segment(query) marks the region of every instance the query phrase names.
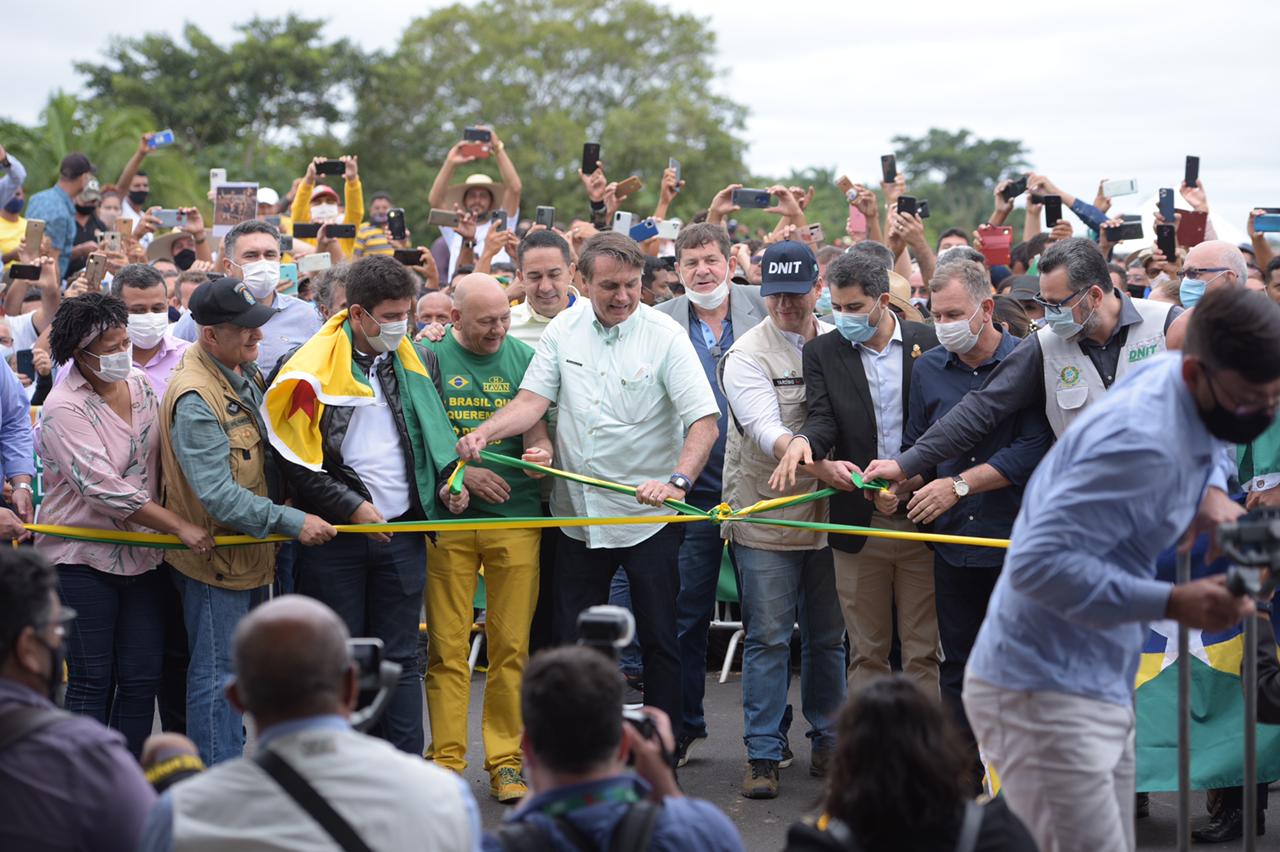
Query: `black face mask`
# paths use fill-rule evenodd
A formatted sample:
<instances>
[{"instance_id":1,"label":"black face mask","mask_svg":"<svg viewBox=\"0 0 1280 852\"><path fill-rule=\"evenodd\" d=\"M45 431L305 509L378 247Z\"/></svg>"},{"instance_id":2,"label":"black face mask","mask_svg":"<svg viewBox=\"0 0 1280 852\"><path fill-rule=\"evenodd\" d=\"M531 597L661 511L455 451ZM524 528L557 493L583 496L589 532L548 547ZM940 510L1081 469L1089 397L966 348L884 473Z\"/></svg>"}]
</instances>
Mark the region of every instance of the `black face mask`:
<instances>
[{"instance_id":1,"label":"black face mask","mask_svg":"<svg viewBox=\"0 0 1280 852\"><path fill-rule=\"evenodd\" d=\"M135 209L140 210L147 200L150 192L146 190L140 190L138 191L129 191L128 197L131 204Z\"/></svg>"},{"instance_id":2,"label":"black face mask","mask_svg":"<svg viewBox=\"0 0 1280 852\"><path fill-rule=\"evenodd\" d=\"M1237 414L1221 404L1212 380L1205 376L1215 405L1207 412L1198 411L1207 429L1213 436L1230 443L1242 445L1251 443L1270 427L1275 417L1265 411L1244 415Z\"/></svg>"},{"instance_id":3,"label":"black face mask","mask_svg":"<svg viewBox=\"0 0 1280 852\"><path fill-rule=\"evenodd\" d=\"M194 249L188 248L178 251L173 257L173 261L179 270L186 271L192 266L197 258Z\"/></svg>"},{"instance_id":4,"label":"black face mask","mask_svg":"<svg viewBox=\"0 0 1280 852\"><path fill-rule=\"evenodd\" d=\"M80 215L87 216L91 216L95 214L97 210L97 205L84 205L76 204L75 207L76 212Z\"/></svg>"},{"instance_id":5,"label":"black face mask","mask_svg":"<svg viewBox=\"0 0 1280 852\"><path fill-rule=\"evenodd\" d=\"M36 640L50 652L51 660L48 684L48 696L51 701L59 706L63 706L65 701L66 684L62 682L62 674L66 656L66 650L64 645L61 641L56 645L51 645L37 635Z\"/></svg>"}]
</instances>

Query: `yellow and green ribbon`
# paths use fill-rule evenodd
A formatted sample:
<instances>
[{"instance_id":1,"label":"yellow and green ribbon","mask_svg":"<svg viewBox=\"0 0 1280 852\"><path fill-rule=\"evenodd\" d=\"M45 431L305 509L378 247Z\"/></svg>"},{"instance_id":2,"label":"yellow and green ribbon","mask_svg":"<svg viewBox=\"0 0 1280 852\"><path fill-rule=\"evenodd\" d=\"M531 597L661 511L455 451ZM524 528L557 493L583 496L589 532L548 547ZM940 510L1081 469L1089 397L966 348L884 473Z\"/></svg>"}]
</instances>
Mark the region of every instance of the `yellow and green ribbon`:
<instances>
[{"instance_id":1,"label":"yellow and green ribbon","mask_svg":"<svg viewBox=\"0 0 1280 852\"><path fill-rule=\"evenodd\" d=\"M761 513L827 498L841 492L833 487L817 491L765 500L736 511L725 502L706 511L677 500L666 500L664 504L680 514L674 515L595 517L551 517L477 518L334 525L337 531L344 534L450 532L678 523L706 521L716 523L749 523L878 538L1000 548L1007 548L1010 540L891 530L858 526L758 517ZM68 526L36 523L25 525L30 532L79 541L165 549L181 549L186 546L174 535ZM484 461L553 476L635 497L637 488L481 450L480 456ZM216 547L231 547L290 541L288 536L272 535L261 539L246 535L215 536ZM855 488L863 490L888 490L889 483L881 479L866 481L854 470L851 477ZM449 490L455 494L461 493L466 462L459 461L447 482Z\"/></svg>"}]
</instances>

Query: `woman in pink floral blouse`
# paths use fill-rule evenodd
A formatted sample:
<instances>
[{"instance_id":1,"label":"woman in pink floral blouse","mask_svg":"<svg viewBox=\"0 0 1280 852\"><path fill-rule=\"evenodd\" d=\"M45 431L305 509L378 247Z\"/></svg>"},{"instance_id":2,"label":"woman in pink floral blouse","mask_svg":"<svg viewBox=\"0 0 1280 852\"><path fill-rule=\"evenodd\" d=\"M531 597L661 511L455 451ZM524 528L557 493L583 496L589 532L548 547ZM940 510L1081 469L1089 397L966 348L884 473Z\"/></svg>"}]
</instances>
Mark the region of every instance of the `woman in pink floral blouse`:
<instances>
[{"instance_id":1,"label":"woman in pink floral blouse","mask_svg":"<svg viewBox=\"0 0 1280 852\"><path fill-rule=\"evenodd\" d=\"M49 395L42 410L36 448L45 465L45 495L38 518L42 523L114 530L175 533L190 549L203 553L214 546L211 534L158 505L154 494L160 483L158 401L144 373L132 367L126 308L122 300L96 292L62 302L53 319L50 335L51 355L68 373ZM152 728L154 701L161 675L163 640L161 549L39 536L35 546L58 569L61 598L79 614L68 636L67 710L91 716L122 731L136 756Z\"/></svg>"}]
</instances>

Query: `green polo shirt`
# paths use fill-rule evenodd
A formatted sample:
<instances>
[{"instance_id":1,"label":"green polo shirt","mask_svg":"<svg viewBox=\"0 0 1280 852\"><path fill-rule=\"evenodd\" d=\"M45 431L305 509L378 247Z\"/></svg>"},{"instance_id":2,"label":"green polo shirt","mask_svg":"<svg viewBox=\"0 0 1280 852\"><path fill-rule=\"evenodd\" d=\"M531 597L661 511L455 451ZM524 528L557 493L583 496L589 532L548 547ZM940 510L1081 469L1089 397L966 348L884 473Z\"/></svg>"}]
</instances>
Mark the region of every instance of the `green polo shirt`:
<instances>
[{"instance_id":1,"label":"green polo shirt","mask_svg":"<svg viewBox=\"0 0 1280 852\"><path fill-rule=\"evenodd\" d=\"M455 432L460 438L471 432L514 398L534 353L532 348L508 335L499 350L491 355L479 355L468 350L458 343L450 325L441 341L433 343L423 340L437 355L443 381L445 409ZM494 504L472 495L469 508L459 517L536 517L541 515L538 482L516 468L479 464L491 468L511 486L510 498L502 504ZM491 452L519 458L524 450L522 436L512 436L490 444L486 449Z\"/></svg>"}]
</instances>

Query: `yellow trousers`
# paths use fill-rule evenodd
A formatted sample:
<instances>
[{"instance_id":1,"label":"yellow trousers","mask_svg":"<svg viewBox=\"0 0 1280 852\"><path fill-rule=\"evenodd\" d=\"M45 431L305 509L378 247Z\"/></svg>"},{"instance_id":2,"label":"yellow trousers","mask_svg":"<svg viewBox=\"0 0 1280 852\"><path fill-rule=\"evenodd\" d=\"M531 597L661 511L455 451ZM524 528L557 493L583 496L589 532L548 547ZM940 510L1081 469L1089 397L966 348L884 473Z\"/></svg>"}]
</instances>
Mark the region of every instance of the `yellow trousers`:
<instances>
[{"instance_id":1,"label":"yellow trousers","mask_svg":"<svg viewBox=\"0 0 1280 852\"><path fill-rule=\"evenodd\" d=\"M527 658L530 626L538 594L540 529L455 532L439 532L435 546L429 553L424 597L429 644L425 690L431 733L430 755L437 764L460 773L466 768L467 724L470 691L469 644L478 571L484 565L486 590L485 626L488 666L484 695L482 729L486 770L492 772L503 766L521 767L520 741L523 729L520 708L521 677Z\"/></svg>"}]
</instances>

